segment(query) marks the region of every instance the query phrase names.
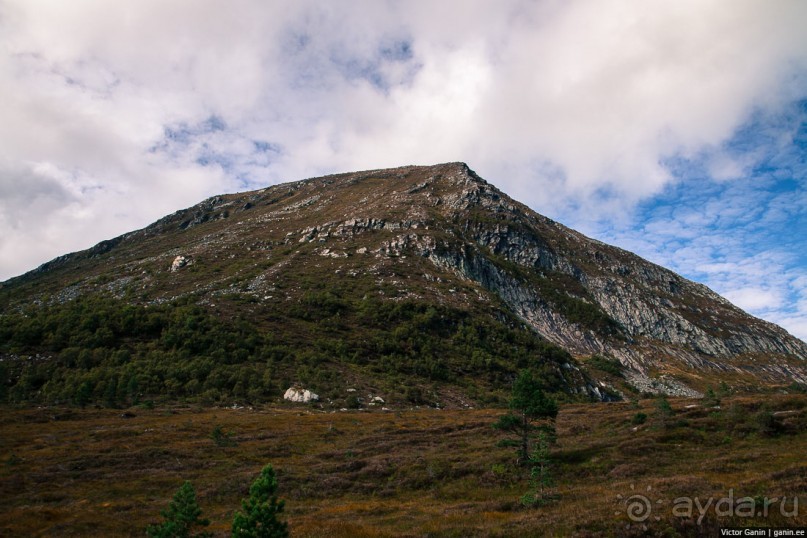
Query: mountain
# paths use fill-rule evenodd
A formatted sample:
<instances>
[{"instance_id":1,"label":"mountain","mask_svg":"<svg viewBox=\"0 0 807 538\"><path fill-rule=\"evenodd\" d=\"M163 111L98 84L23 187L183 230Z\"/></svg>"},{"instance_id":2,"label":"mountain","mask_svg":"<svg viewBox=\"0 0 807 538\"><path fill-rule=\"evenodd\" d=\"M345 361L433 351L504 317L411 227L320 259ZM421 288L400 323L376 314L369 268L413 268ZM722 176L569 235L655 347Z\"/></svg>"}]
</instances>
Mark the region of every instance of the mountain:
<instances>
[{"instance_id":1,"label":"mountain","mask_svg":"<svg viewBox=\"0 0 807 538\"><path fill-rule=\"evenodd\" d=\"M535 367L550 389L571 399L648 392L695 396L720 382L736 389L807 382L807 344L775 325L749 315L709 289L621 249L598 242L534 212L485 181L461 162L331 175L244 193L218 196L82 252L62 256L0 286L0 354L8 382L0 396L12 401L123 400L156 395L216 402L235 397L249 401L278 397L289 384L303 384L339 405L359 405L378 393L393 401L465 405L498 401L518 368Z\"/></svg>"}]
</instances>

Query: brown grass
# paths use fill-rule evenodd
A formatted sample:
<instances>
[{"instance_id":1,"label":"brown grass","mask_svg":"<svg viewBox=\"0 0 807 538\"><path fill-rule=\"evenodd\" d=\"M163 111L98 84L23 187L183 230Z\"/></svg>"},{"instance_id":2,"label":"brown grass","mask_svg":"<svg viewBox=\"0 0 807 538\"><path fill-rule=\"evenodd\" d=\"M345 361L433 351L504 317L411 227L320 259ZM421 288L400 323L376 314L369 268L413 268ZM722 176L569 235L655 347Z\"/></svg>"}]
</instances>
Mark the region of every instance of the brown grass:
<instances>
[{"instance_id":1,"label":"brown grass","mask_svg":"<svg viewBox=\"0 0 807 538\"><path fill-rule=\"evenodd\" d=\"M559 441L553 450L559 500L537 509L523 509L517 501L527 488L525 473L514 466L512 450L495 446L501 435L490 427L500 410L421 410L325 413L306 408L226 409L130 409L136 416L124 419L121 410L5 409L0 420L0 536L143 536L146 525L154 522L184 479L193 481L202 508L217 536L227 536L232 515L262 466L271 462L277 472L293 537L518 536L547 535L610 536L654 534L691 536L706 535L720 524L767 525L807 525L807 462L807 396L736 397L723 403L723 410L687 409L688 400L674 401L676 425L665 429L654 426L654 402L564 406L558 420ZM768 517L719 519L711 511L699 523L671 515L672 501L681 496L721 499L731 492L734 498L787 496L790 510L793 496L800 495L801 516L786 519L773 504ZM627 517L623 500L638 493L659 501L646 531ZM754 430L754 417L764 405L770 412L791 411L780 415L781 432L771 437ZM232 447L219 447L209 436L217 424L237 443ZM646 424L635 426L630 419L640 410L649 416ZM732 424L726 418L732 405Z\"/></svg>"}]
</instances>

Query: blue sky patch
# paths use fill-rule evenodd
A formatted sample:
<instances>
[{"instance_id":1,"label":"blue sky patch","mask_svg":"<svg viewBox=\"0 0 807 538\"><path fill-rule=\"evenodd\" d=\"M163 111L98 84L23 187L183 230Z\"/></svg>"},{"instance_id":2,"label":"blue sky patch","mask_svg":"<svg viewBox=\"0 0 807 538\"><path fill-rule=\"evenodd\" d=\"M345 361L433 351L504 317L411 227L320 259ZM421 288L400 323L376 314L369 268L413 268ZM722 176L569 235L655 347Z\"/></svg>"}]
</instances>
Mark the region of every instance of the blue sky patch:
<instances>
[{"instance_id":1,"label":"blue sky patch","mask_svg":"<svg viewBox=\"0 0 807 538\"><path fill-rule=\"evenodd\" d=\"M805 102L800 102L784 112L771 116L756 113L721 148L705 150L690 158L678 155L663 162L675 178L660 194L638 204L625 226L602 223L596 238L622 246L694 280L702 282L756 315L770 318L783 317L796 312L796 305L807 298L807 177L805 171ZM739 177L717 179L710 174L713 161L727 159L744 163Z\"/></svg>"}]
</instances>

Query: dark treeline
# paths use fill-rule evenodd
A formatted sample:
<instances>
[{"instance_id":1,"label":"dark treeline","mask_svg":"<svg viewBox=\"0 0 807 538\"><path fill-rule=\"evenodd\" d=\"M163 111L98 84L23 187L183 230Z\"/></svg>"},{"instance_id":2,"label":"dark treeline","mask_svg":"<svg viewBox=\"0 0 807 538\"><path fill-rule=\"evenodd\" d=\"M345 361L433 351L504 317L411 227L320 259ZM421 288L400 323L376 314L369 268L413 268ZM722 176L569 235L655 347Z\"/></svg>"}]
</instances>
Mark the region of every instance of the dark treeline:
<instances>
[{"instance_id":1,"label":"dark treeline","mask_svg":"<svg viewBox=\"0 0 807 538\"><path fill-rule=\"evenodd\" d=\"M426 403L418 385L442 382L507 389L515 371L528 366L540 372L547 390L555 392L568 388L560 364L571 359L567 353L520 326L510 326L486 316L452 308L409 301L347 300L328 292L307 292L302 299L275 307L249 319L240 314L228 317L186 299L168 304L137 305L105 296L88 296L69 302L0 316L0 402L17 403L132 405L153 398L211 403L239 401L254 403L277 399L292 382L312 384L326 396L339 394L343 380L342 374L347 367L400 388L400 397L415 403ZM243 312L238 303L253 301L245 295L221 299L234 312Z\"/></svg>"}]
</instances>

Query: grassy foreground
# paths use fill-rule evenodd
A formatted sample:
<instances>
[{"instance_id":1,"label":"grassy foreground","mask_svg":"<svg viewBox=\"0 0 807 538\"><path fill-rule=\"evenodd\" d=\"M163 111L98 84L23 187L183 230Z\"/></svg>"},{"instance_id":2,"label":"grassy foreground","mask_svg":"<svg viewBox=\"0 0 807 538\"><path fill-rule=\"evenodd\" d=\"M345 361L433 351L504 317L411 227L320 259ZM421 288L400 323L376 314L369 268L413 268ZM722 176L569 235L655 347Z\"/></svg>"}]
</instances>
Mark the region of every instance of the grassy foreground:
<instances>
[{"instance_id":1,"label":"grassy foreground","mask_svg":"<svg viewBox=\"0 0 807 538\"><path fill-rule=\"evenodd\" d=\"M144 409L3 409L0 418L0 536L143 536L184 480L192 481L215 536L228 536L232 516L261 467L270 462L276 470L292 536L309 537L458 536L716 536L718 525L807 526L807 395L767 395L724 398L719 409L706 408L697 400L672 400L674 414L662 423L654 402L566 405L557 420L558 442L552 449L557 500L539 508L523 508L517 500L528 489L525 472L513 466L513 449L496 447L502 435L491 427L501 410L443 410L359 411L326 413L307 408L221 409L198 408ZM631 521L628 511L646 498L651 510L643 521ZM684 516L689 498L692 518ZM222 436L210 437L217 425Z\"/></svg>"}]
</instances>

